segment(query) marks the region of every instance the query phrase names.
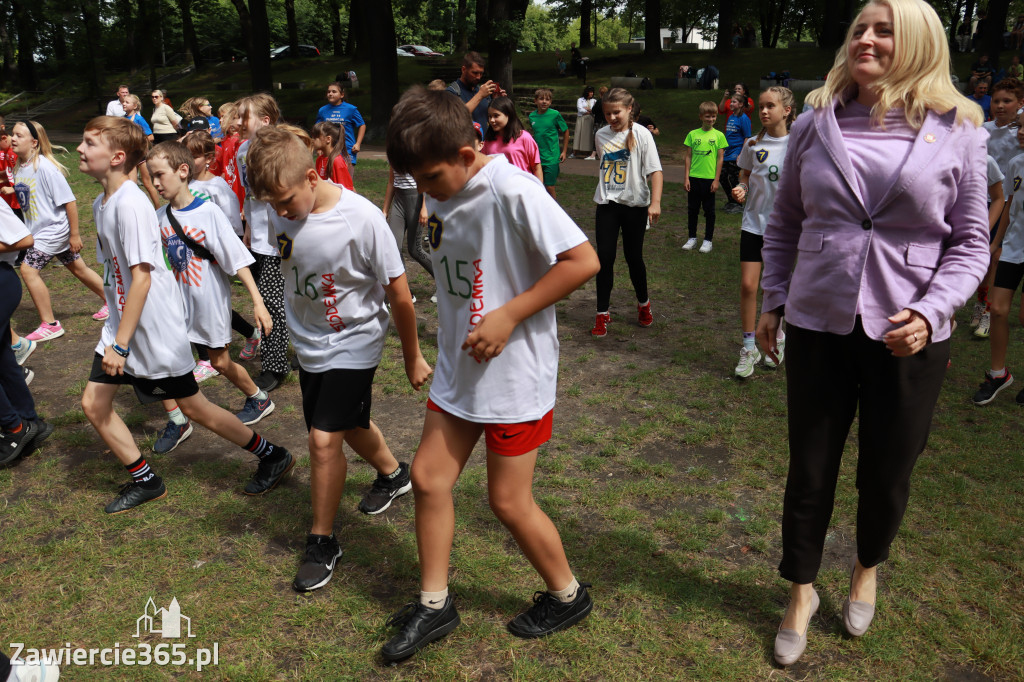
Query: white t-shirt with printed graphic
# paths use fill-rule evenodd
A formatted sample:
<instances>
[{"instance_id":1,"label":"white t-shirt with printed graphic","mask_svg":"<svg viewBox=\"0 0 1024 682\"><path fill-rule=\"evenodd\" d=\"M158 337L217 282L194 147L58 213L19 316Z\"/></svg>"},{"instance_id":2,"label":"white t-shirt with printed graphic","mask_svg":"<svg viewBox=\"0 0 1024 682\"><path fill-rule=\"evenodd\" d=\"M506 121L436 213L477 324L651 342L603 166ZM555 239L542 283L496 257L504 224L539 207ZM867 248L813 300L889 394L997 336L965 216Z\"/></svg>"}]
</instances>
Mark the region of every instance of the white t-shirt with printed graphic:
<instances>
[{"instance_id":1,"label":"white t-shirt with printed graphic","mask_svg":"<svg viewBox=\"0 0 1024 682\"><path fill-rule=\"evenodd\" d=\"M371 369L380 363L389 320L384 304L384 285L404 273L404 266L393 235L379 208L357 193L341 188L341 197L336 205L323 213L310 214L305 220L290 220L272 214L271 224L281 248L281 269L285 280L284 291L288 330L301 367L308 372L324 372L331 369Z\"/></svg>"},{"instance_id":2,"label":"white t-shirt with printed graphic","mask_svg":"<svg viewBox=\"0 0 1024 682\"><path fill-rule=\"evenodd\" d=\"M549 194L537 178L513 166L502 156L494 156L456 195L441 203L426 196L431 255L438 292L438 356L429 396L439 407L461 418L480 423L516 423L539 419L554 407L559 350L554 305L526 319L515 328L501 354L487 362L478 362L460 346L481 318L530 288L555 264L558 255L586 242L588 238Z\"/></svg>"},{"instance_id":3,"label":"white t-shirt with printed graphic","mask_svg":"<svg viewBox=\"0 0 1024 682\"><path fill-rule=\"evenodd\" d=\"M17 216L5 201L0 201L0 242L9 246L18 242L30 235L28 228ZM13 265L17 259L18 251L0 253L0 262L5 262Z\"/></svg>"},{"instance_id":4,"label":"white t-shirt with printed graphic","mask_svg":"<svg viewBox=\"0 0 1024 682\"><path fill-rule=\"evenodd\" d=\"M1015 264L1024 263L1024 191L1022 191L1022 179L1024 179L1024 154L1020 154L1011 160L1009 166L1009 172L1005 181L1011 188L1011 193L1006 200L1010 202L1009 221L1003 240L1000 261Z\"/></svg>"},{"instance_id":5,"label":"white t-shirt with printed graphic","mask_svg":"<svg viewBox=\"0 0 1024 682\"><path fill-rule=\"evenodd\" d=\"M223 211L236 235L240 237L244 235L244 227L242 222L240 208L237 196L225 180L219 176L214 176L212 180L193 180L189 185L190 192L195 196L206 201L210 201L216 205Z\"/></svg>"},{"instance_id":6,"label":"white t-shirt with printed graphic","mask_svg":"<svg viewBox=\"0 0 1024 682\"><path fill-rule=\"evenodd\" d=\"M16 170L14 188L25 217L25 221L34 238L34 248L50 255L56 255L69 249L70 228L65 205L76 200L67 180L54 163L42 156L37 156L34 162L19 165Z\"/></svg>"},{"instance_id":7,"label":"white t-shirt with printed graphic","mask_svg":"<svg viewBox=\"0 0 1024 682\"><path fill-rule=\"evenodd\" d=\"M135 377L153 379L182 376L192 371L195 366L188 340L184 306L181 294L163 252L156 216L149 198L133 182L125 182L104 204L105 194L100 194L92 205L104 270L104 291L109 313L95 351L102 355L115 338L132 280L131 266L145 263L150 265L150 287L137 328L129 344L131 351L126 361L125 372Z\"/></svg>"},{"instance_id":8,"label":"white t-shirt with printed graphic","mask_svg":"<svg viewBox=\"0 0 1024 682\"><path fill-rule=\"evenodd\" d=\"M196 198L185 210L174 210L165 205L157 211L161 239L184 302L189 341L213 348L225 348L231 340L231 276L254 263L253 257L233 232L227 218L216 204ZM167 210L172 210L184 233L191 239L212 253L217 263L201 259L177 236L167 217Z\"/></svg>"},{"instance_id":9,"label":"white t-shirt with printed graphic","mask_svg":"<svg viewBox=\"0 0 1024 682\"><path fill-rule=\"evenodd\" d=\"M600 205L612 202L633 207L648 206L651 201L651 194L646 179L651 173L662 170L657 148L650 130L634 123L632 127L635 142L633 150L627 148L628 129L617 133L609 126L600 129L596 135L596 144L599 163L599 178L593 200Z\"/></svg>"},{"instance_id":10,"label":"white t-shirt with printed graphic","mask_svg":"<svg viewBox=\"0 0 1024 682\"><path fill-rule=\"evenodd\" d=\"M247 178L246 156L250 143L248 139L242 142L236 154L236 161L240 180L245 192L244 210L246 221L250 230L250 248L253 253L266 256L279 256L279 251L270 224L270 217L273 213L268 204L253 197Z\"/></svg>"},{"instance_id":11,"label":"white t-shirt with printed graphic","mask_svg":"<svg viewBox=\"0 0 1024 682\"><path fill-rule=\"evenodd\" d=\"M994 158L1005 177L1004 184L1004 196L1008 197L1013 191L1009 166L1011 160L1023 151L1017 143L1017 129L1010 126L997 126L994 121L987 121L982 125L989 133L987 144L988 155Z\"/></svg>"},{"instance_id":12,"label":"white t-shirt with printed graphic","mask_svg":"<svg viewBox=\"0 0 1024 682\"><path fill-rule=\"evenodd\" d=\"M744 210L741 225L742 231L763 236L773 207L776 190L788 147L789 136L778 138L765 134L761 140L752 146L745 142L737 160L739 168L750 171Z\"/></svg>"}]
</instances>

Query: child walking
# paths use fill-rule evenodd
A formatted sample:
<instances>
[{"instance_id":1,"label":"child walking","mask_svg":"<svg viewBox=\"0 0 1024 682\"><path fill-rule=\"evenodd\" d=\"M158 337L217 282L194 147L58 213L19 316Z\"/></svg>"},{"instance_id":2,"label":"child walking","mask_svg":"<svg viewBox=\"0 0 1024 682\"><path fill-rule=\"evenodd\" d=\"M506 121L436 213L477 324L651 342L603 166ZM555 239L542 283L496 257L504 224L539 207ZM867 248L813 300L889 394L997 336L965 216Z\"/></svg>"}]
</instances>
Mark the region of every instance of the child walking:
<instances>
[{"instance_id":1,"label":"child walking","mask_svg":"<svg viewBox=\"0 0 1024 682\"><path fill-rule=\"evenodd\" d=\"M346 95L346 89L338 80L328 86L326 99L329 102L318 110L316 123L323 121L330 121L336 124L341 128L345 138L345 150L351 165L349 174L354 174L354 169L366 129L365 121L356 106L345 101Z\"/></svg>"},{"instance_id":2,"label":"child walking","mask_svg":"<svg viewBox=\"0 0 1024 682\"><path fill-rule=\"evenodd\" d=\"M600 268L597 278L597 315L591 334L597 337L605 337L610 319L610 299L614 276L614 264L621 230L624 254L637 300L638 325L649 328L653 320L648 292L646 268L643 258L643 245L647 224L656 224L660 216L663 185L663 173L657 148L650 130L632 121L634 99L625 89L613 88L602 101L604 116L609 125L597 132L596 143L600 171L594 199L596 205L595 231Z\"/></svg>"},{"instance_id":3,"label":"child walking","mask_svg":"<svg viewBox=\"0 0 1024 682\"><path fill-rule=\"evenodd\" d=\"M551 108L553 94L550 89L540 88L535 91L535 100L536 110L529 114L534 139L538 145L544 186L552 198L557 198L556 185L560 169L559 164L566 159L569 141L568 125L558 111Z\"/></svg>"},{"instance_id":4,"label":"child walking","mask_svg":"<svg viewBox=\"0 0 1024 682\"><path fill-rule=\"evenodd\" d=\"M271 315L273 324L269 334L261 341L262 372L255 380L256 385L269 392L278 387L292 370L287 356L289 337L285 319L284 296L284 279L281 267L281 251L269 222L270 208L266 203L255 198L249 189L246 173L246 157L252 135L261 128L275 125L280 117L280 111L275 100L265 93L259 93L240 99L237 108L239 133L243 140L236 154L237 175L246 191L244 210L246 225L246 242L256 259L253 271L263 301Z\"/></svg>"},{"instance_id":5,"label":"child walking","mask_svg":"<svg viewBox=\"0 0 1024 682\"><path fill-rule=\"evenodd\" d=\"M127 176L143 156L148 144L140 128L125 119L101 116L89 121L78 149L80 170L99 181L103 189L93 205L100 251L104 258L105 292L111 311L97 345L91 375L82 397L83 412L132 479L105 508L106 514L122 513L144 503L167 496L165 484L139 451L128 428L113 409L114 398L121 384L131 384L141 402L150 403L165 399L175 399L185 416L258 457L259 465L243 492L257 496L274 488L295 464L289 451L261 437L227 411L205 399L192 374L193 360L189 344L183 299L171 271L165 267L157 218L144 194Z\"/></svg>"},{"instance_id":6,"label":"child walking","mask_svg":"<svg viewBox=\"0 0 1024 682\"><path fill-rule=\"evenodd\" d=\"M397 171L411 173L428 196L434 269L445 273L438 300L438 359L421 440L412 467L416 512L416 534L422 574L420 596L388 621L400 629L382 648L382 657L389 662L409 657L426 644L448 634L461 622L448 587L450 555L455 527L452 491L478 439L485 436L490 506L545 582L546 591L536 594L533 606L507 624L511 634L526 638L546 636L581 621L593 609L587 583L578 582L570 568L557 529L533 499L532 483L539 447L551 437L558 357L554 304L598 272L598 260L585 235L537 183L500 157L489 157L475 151L471 115L460 101L444 93L413 89L395 106L387 137L387 155Z\"/></svg>"},{"instance_id":7,"label":"child walking","mask_svg":"<svg viewBox=\"0 0 1024 682\"><path fill-rule=\"evenodd\" d=\"M724 134L714 128L718 109L714 102L706 101L699 106L699 114L702 124L701 128L690 131L684 141L685 149L684 164L685 174L684 187L688 194L688 239L683 246L683 250L692 250L697 244L697 225L700 211L703 207L705 218L705 233L704 240L699 249L701 253L711 252L715 223L715 211L714 196L718 189L725 149L729 145Z\"/></svg>"},{"instance_id":8,"label":"child walking","mask_svg":"<svg viewBox=\"0 0 1024 682\"><path fill-rule=\"evenodd\" d=\"M510 163L526 172L534 175L543 183L544 179L539 148L533 136L525 130L518 116L514 102L509 97L497 97L492 100L488 108L488 127L484 134L483 153L489 155L503 153Z\"/></svg>"},{"instance_id":9,"label":"child walking","mask_svg":"<svg viewBox=\"0 0 1024 682\"><path fill-rule=\"evenodd\" d=\"M738 203L746 205L741 224L740 246L742 347L739 362L734 371L736 376L746 378L753 374L755 365L762 359L755 340L757 295L761 272L762 257L761 253L766 225L771 212L788 145L789 127L795 118L794 97L790 89L780 86L771 86L759 96L759 113L762 129L756 138L744 144L737 161L740 170L738 183L731 193ZM780 364L784 358L785 336L781 323L777 333L777 356ZM777 365L769 356L764 360L770 368Z\"/></svg>"},{"instance_id":10,"label":"child walking","mask_svg":"<svg viewBox=\"0 0 1024 682\"><path fill-rule=\"evenodd\" d=\"M311 137L316 155L316 169L321 178L341 185L350 190L355 190L349 167L345 138L341 125L330 121L320 121L313 126Z\"/></svg>"},{"instance_id":11,"label":"child walking","mask_svg":"<svg viewBox=\"0 0 1024 682\"><path fill-rule=\"evenodd\" d=\"M407 376L417 391L432 372L419 350L416 316L401 259L379 210L364 198L319 177L306 146L294 135L280 128L259 130L248 152L250 188L256 198L268 202L273 211L271 222L286 265L303 288L286 290L287 317L299 362L303 412L309 435L313 520L304 558L292 586L298 591L312 591L327 584L343 551L334 534L334 524L346 477L345 444L377 470L376 482L358 505L361 512L373 515L385 511L395 498L412 490L408 464L397 462L377 425L370 418L373 377L382 357L389 318L383 304L386 293L401 341Z\"/></svg>"},{"instance_id":12,"label":"child walking","mask_svg":"<svg viewBox=\"0 0 1024 682\"><path fill-rule=\"evenodd\" d=\"M65 330L54 315L50 294L41 276L41 271L54 257L103 301L103 283L99 275L87 266L80 253L83 245L79 232L77 204L73 193L66 179L67 171L54 157L51 145L43 127L33 120L15 123L12 138L12 147L18 157L14 187L28 227L34 238L34 244L26 252L20 271L41 320L41 326L23 338L33 341L51 340L64 335ZM108 313L106 303L92 317L96 320L106 320Z\"/></svg>"}]
</instances>

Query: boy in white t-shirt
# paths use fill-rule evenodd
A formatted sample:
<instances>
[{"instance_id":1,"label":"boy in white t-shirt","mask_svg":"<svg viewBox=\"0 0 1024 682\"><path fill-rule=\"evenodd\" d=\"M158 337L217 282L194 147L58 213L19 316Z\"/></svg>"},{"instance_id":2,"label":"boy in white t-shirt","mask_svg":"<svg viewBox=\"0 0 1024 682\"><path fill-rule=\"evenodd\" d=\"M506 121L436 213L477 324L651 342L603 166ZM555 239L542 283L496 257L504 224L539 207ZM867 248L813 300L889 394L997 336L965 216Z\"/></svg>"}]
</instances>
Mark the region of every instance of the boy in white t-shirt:
<instances>
[{"instance_id":1,"label":"boy in white t-shirt","mask_svg":"<svg viewBox=\"0 0 1024 682\"><path fill-rule=\"evenodd\" d=\"M422 573L420 597L388 621L401 629L381 650L385 661L399 661L453 630L461 622L447 586L455 523L452 490L478 439L485 435L490 505L544 581L547 590L534 598L534 606L508 623L511 634L526 638L545 636L581 621L593 609L587 586L574 577L555 526L532 498L532 482L539 446L551 437L559 350L553 305L599 272L598 257L585 236L535 178L509 164L503 157L488 157L476 151L470 114L459 100L442 93L413 88L396 104L388 132L386 154L397 172L410 172L426 195L431 254L438 285L438 359L421 441L414 459L412 477L416 500L416 533Z\"/></svg>"},{"instance_id":2,"label":"boy in white t-shirt","mask_svg":"<svg viewBox=\"0 0 1024 682\"><path fill-rule=\"evenodd\" d=\"M297 284L284 290L290 336L299 360L303 410L309 436L313 521L304 560L292 585L298 591L310 591L326 585L343 550L332 533L347 471L343 442L377 470L377 479L358 507L363 513L378 514L387 509L395 498L412 490L408 465L396 461L378 427L370 419L373 376L381 360L389 319L383 303L386 293L402 344L407 376L417 391L432 372L419 350L416 316L402 261L391 232L380 210L360 195L320 178L306 144L289 131L267 127L256 133L248 152L248 181L255 198L271 205L271 223L284 267Z\"/></svg>"},{"instance_id":3,"label":"boy in white t-shirt","mask_svg":"<svg viewBox=\"0 0 1024 682\"><path fill-rule=\"evenodd\" d=\"M213 368L234 384L246 397L242 411L236 415L243 424L253 425L271 413L275 407L267 392L257 387L246 370L231 359L227 346L231 338L231 276L237 276L247 289L253 302L257 325L270 330L272 323L249 269L254 259L234 233L225 215L216 205L193 196L189 183L193 170L191 152L181 143L169 141L156 145L147 154L147 166L157 192L170 203L158 209L157 216L162 242L184 300L189 341L207 353ZM193 428L172 400L164 400L163 404L170 420L162 437L169 449L154 447L156 453L171 451Z\"/></svg>"},{"instance_id":4,"label":"boy in white t-shirt","mask_svg":"<svg viewBox=\"0 0 1024 682\"><path fill-rule=\"evenodd\" d=\"M101 116L88 122L78 151L81 171L98 180L104 189L92 206L100 249L104 263L104 289L110 313L97 345L91 375L82 397L83 411L108 446L130 473L133 481L121 487L118 497L106 506L106 513L121 513L139 505L166 496L166 487L139 451L128 428L112 408L115 395L121 384L131 384L141 402L148 403L174 398L186 416L257 456L260 465L243 492L255 496L273 489L295 464L288 450L265 440L227 411L208 401L199 390L192 372L194 365L187 333L183 298L170 270L165 264L156 216L147 197L129 178L127 173L141 161L148 145L141 128L126 119Z\"/></svg>"}]
</instances>

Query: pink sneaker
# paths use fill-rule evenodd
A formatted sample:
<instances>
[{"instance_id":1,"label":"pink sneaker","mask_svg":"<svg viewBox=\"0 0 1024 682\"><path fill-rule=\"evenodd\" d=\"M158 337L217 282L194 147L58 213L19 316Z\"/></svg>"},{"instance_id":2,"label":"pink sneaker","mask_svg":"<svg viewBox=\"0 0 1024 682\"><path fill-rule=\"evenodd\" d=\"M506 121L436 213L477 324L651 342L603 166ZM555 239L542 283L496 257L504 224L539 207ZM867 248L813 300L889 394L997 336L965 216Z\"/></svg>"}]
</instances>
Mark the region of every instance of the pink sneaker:
<instances>
[{"instance_id":1,"label":"pink sneaker","mask_svg":"<svg viewBox=\"0 0 1024 682\"><path fill-rule=\"evenodd\" d=\"M31 341L39 341L52 340L64 335L65 331L58 320L51 324L43 323L35 330L24 337Z\"/></svg>"},{"instance_id":2,"label":"pink sneaker","mask_svg":"<svg viewBox=\"0 0 1024 682\"><path fill-rule=\"evenodd\" d=\"M199 361L193 371L193 375L197 383L200 383L208 379L219 375L218 371L212 367L211 363L207 361Z\"/></svg>"},{"instance_id":3,"label":"pink sneaker","mask_svg":"<svg viewBox=\"0 0 1024 682\"><path fill-rule=\"evenodd\" d=\"M97 312L92 315L93 320L102 321L108 319L109 315L109 308L107 304L104 304Z\"/></svg>"},{"instance_id":4,"label":"pink sneaker","mask_svg":"<svg viewBox=\"0 0 1024 682\"><path fill-rule=\"evenodd\" d=\"M261 343L261 334L259 330L256 330L256 336L252 338L247 338L244 347L240 352L239 357L240 360L249 360L253 359Z\"/></svg>"}]
</instances>

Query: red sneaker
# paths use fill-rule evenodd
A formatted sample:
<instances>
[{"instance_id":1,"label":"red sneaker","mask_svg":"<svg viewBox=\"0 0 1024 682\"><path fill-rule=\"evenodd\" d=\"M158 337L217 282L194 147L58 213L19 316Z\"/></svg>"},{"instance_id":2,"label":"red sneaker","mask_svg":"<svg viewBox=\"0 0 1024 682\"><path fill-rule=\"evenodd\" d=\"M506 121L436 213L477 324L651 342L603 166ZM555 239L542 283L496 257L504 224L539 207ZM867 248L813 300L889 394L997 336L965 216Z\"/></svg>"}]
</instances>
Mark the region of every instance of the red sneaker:
<instances>
[{"instance_id":1,"label":"red sneaker","mask_svg":"<svg viewBox=\"0 0 1024 682\"><path fill-rule=\"evenodd\" d=\"M595 324L591 332L592 335L598 337L602 337L607 335L607 326L610 322L610 313L597 313Z\"/></svg>"},{"instance_id":2,"label":"red sneaker","mask_svg":"<svg viewBox=\"0 0 1024 682\"><path fill-rule=\"evenodd\" d=\"M643 305L638 305L638 324L642 327L650 327L653 323L653 318L650 301Z\"/></svg>"}]
</instances>

